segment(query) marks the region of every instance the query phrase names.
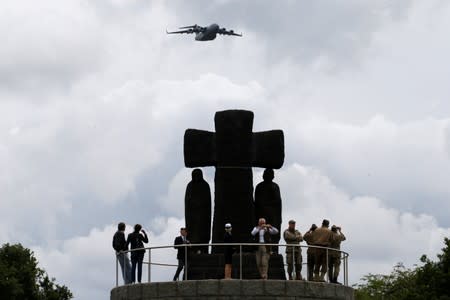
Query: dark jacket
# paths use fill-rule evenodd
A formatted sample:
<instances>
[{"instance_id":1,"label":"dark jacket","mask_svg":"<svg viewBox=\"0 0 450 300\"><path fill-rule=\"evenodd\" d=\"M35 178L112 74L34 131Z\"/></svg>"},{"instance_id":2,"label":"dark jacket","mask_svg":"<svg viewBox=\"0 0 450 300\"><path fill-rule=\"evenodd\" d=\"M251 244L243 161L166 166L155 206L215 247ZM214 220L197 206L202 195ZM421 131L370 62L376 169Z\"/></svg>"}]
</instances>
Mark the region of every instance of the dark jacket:
<instances>
[{"instance_id":1,"label":"dark jacket","mask_svg":"<svg viewBox=\"0 0 450 300\"><path fill-rule=\"evenodd\" d=\"M145 232L143 230L141 235L140 232L134 232L129 234L127 238L127 248L129 244L130 246L130 250L140 248L144 248L144 243L148 243L148 238ZM141 255L145 253L145 249L142 250L132 251L131 254L133 256L136 254L141 254Z\"/></svg>"},{"instance_id":2,"label":"dark jacket","mask_svg":"<svg viewBox=\"0 0 450 300\"><path fill-rule=\"evenodd\" d=\"M190 244L189 240L185 239L187 240L184 242L182 236L179 236L175 238L174 243L174 248L178 250L177 257L177 259L182 260L186 259L185 258L185 251L187 251L187 247L177 247L177 245L188 244Z\"/></svg>"},{"instance_id":3,"label":"dark jacket","mask_svg":"<svg viewBox=\"0 0 450 300\"><path fill-rule=\"evenodd\" d=\"M112 246L116 252L125 251L127 251L128 250L127 243L125 239L125 233L122 231L118 231L114 234L112 242Z\"/></svg>"}]
</instances>

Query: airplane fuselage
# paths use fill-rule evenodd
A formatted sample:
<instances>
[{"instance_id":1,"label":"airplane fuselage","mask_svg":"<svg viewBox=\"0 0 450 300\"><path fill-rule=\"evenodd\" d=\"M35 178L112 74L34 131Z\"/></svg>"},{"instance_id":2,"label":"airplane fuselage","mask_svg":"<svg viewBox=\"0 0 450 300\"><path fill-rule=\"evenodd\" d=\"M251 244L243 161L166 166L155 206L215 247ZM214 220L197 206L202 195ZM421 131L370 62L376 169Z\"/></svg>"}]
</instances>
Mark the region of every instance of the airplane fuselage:
<instances>
[{"instance_id":1,"label":"airplane fuselage","mask_svg":"<svg viewBox=\"0 0 450 300\"><path fill-rule=\"evenodd\" d=\"M215 24L212 24L208 26L204 32L200 32L196 34L195 39L195 40L200 41L206 41L213 40L215 39L220 28L219 25Z\"/></svg>"}]
</instances>

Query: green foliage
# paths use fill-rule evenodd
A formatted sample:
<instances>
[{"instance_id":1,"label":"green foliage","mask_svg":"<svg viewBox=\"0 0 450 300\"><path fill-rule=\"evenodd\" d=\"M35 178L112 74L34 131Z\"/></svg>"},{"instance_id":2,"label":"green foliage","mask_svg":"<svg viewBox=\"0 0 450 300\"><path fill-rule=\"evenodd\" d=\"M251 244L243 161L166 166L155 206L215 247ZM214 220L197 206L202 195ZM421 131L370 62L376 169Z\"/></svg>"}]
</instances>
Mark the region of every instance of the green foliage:
<instances>
[{"instance_id":1,"label":"green foliage","mask_svg":"<svg viewBox=\"0 0 450 300\"><path fill-rule=\"evenodd\" d=\"M56 284L54 278L50 279L44 270L40 269L32 251L19 244L14 245L4 244L0 249L0 294L2 300L67 300L73 297L71 292L67 287Z\"/></svg>"},{"instance_id":2,"label":"green foliage","mask_svg":"<svg viewBox=\"0 0 450 300\"><path fill-rule=\"evenodd\" d=\"M397 264L389 275L371 274L366 275L361 279L362 283L355 285L356 291L355 295L357 300L379 299L394 300L420 300L424 299L431 300L450 300L450 276L449 272L450 264L450 239L446 238L444 239L445 246L442 250L442 254L438 254L438 261L435 262L428 259L424 254L420 259L422 266L417 266L413 269L407 269L401 263Z\"/></svg>"}]
</instances>

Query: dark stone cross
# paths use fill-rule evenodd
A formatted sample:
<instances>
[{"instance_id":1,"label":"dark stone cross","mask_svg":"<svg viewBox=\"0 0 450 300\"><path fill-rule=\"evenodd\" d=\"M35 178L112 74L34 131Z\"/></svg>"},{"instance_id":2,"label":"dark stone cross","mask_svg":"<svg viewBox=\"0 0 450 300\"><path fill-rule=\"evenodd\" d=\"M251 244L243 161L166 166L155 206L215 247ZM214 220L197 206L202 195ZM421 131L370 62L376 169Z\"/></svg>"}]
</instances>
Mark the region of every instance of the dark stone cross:
<instances>
[{"instance_id":1,"label":"dark stone cross","mask_svg":"<svg viewBox=\"0 0 450 300\"><path fill-rule=\"evenodd\" d=\"M275 130L252 133L254 112L242 110L227 110L216 112L214 120L216 133L193 129L187 129L184 136L184 156L185 166L190 168L197 167L215 166L215 198L212 243L223 242L224 232L224 224L230 222L233 227L233 242L249 242L252 228L256 225L255 214L253 195L253 182L252 167L256 167L278 169L282 167L284 160L284 136L282 130Z\"/></svg>"}]
</instances>

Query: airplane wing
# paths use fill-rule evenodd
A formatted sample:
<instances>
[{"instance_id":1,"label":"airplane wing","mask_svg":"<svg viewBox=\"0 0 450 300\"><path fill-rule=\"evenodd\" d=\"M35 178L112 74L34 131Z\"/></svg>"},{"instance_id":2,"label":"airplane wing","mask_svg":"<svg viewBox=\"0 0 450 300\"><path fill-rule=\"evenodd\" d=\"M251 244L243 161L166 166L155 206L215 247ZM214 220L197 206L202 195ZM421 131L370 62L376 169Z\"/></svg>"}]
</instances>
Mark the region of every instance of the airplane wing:
<instances>
[{"instance_id":1,"label":"airplane wing","mask_svg":"<svg viewBox=\"0 0 450 300\"><path fill-rule=\"evenodd\" d=\"M226 30L226 28L221 28L220 30L219 28L218 34L227 35L238 36L242 37L242 34L238 34L236 33L232 30Z\"/></svg>"},{"instance_id":2,"label":"airplane wing","mask_svg":"<svg viewBox=\"0 0 450 300\"><path fill-rule=\"evenodd\" d=\"M169 34L181 34L185 33L189 34L203 32L207 29L206 28L201 26L195 25L191 25L193 26L187 26L179 27L179 29L184 29L179 31L174 31L170 32L166 30L166 33Z\"/></svg>"}]
</instances>

